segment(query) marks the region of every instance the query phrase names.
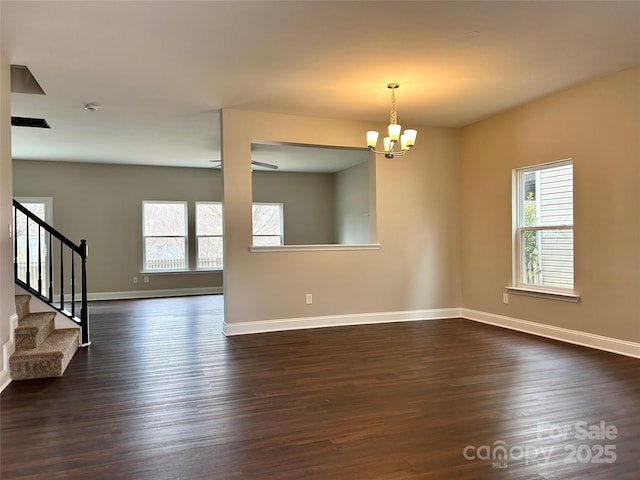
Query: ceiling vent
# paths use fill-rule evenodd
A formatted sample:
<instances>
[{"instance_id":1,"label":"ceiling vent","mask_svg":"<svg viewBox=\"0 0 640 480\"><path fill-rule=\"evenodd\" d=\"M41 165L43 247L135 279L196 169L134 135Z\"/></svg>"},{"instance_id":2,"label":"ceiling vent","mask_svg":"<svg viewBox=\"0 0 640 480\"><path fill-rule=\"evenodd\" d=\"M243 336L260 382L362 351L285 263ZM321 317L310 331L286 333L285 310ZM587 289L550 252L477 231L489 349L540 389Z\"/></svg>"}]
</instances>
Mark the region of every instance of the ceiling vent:
<instances>
[{"instance_id":1,"label":"ceiling vent","mask_svg":"<svg viewBox=\"0 0 640 480\"><path fill-rule=\"evenodd\" d=\"M37 118L21 117L17 117L11 116L11 125L14 126L36 128L51 128L45 119Z\"/></svg>"},{"instance_id":2,"label":"ceiling vent","mask_svg":"<svg viewBox=\"0 0 640 480\"><path fill-rule=\"evenodd\" d=\"M30 71L27 66L21 65L11 65L11 93L22 93L31 94L44 95L46 94Z\"/></svg>"}]
</instances>

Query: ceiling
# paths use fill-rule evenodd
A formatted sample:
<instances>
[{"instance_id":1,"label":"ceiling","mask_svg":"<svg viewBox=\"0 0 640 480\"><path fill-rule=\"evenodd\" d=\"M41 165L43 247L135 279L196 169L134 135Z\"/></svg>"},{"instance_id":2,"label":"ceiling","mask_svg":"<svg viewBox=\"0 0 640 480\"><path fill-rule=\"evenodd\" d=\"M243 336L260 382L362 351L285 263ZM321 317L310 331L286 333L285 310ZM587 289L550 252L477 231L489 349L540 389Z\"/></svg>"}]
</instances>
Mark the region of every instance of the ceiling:
<instances>
[{"instance_id":1,"label":"ceiling","mask_svg":"<svg viewBox=\"0 0 640 480\"><path fill-rule=\"evenodd\" d=\"M277 171L315 173L335 173L363 163L369 161L369 151L365 148L361 149L344 147L313 146L296 144L253 142L251 148L251 159L265 164L256 163L252 165L253 170L274 171L272 166L278 166Z\"/></svg>"},{"instance_id":2,"label":"ceiling","mask_svg":"<svg viewBox=\"0 0 640 480\"><path fill-rule=\"evenodd\" d=\"M44 117L51 126L51 130L12 127L13 158L182 166L211 167L211 160L220 158L219 110L231 108L298 115L386 122L390 96L385 84L397 81L401 86L397 93L399 123L406 127L433 126L459 127L580 82L640 64L640 2L524 1L517 2L465 1L420 2L380 1L24 1L0 0L1 31L0 47L12 64L28 66L47 95L11 94L13 116ZM83 109L89 101L102 106L97 113Z\"/></svg>"}]
</instances>

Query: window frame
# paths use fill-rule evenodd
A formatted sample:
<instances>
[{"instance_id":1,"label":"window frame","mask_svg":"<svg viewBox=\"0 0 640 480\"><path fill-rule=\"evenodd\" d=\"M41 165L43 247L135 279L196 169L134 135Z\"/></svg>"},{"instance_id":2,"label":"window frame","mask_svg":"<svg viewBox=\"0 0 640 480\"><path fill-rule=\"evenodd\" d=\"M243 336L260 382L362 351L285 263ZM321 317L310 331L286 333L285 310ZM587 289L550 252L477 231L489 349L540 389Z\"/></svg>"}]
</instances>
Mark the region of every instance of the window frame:
<instances>
[{"instance_id":1,"label":"window frame","mask_svg":"<svg viewBox=\"0 0 640 480\"><path fill-rule=\"evenodd\" d=\"M188 205L188 201L174 201L152 200L142 200L142 261L143 263L141 273L154 273L177 272L182 272L189 271L189 226ZM184 218L184 235L147 235L145 225L145 206L148 204L179 204L183 206ZM184 238L184 257L185 259L183 268L163 269L147 269L147 238Z\"/></svg>"},{"instance_id":2,"label":"window frame","mask_svg":"<svg viewBox=\"0 0 640 480\"><path fill-rule=\"evenodd\" d=\"M35 196L23 197L18 196L13 198L25 207L30 204L43 205L44 216L39 218L49 225L53 226L53 197L33 197ZM51 245L50 236L46 234L38 227L38 235L40 239L41 250L40 254L43 264L46 265L48 256L54 254L51 250ZM46 296L47 293L45 287L48 281L49 269L44 267L41 272L41 285L43 289L40 293ZM38 279L36 275L33 275L30 286L38 291ZM16 218L12 218L11 228L13 229L16 223ZM16 251L16 259L20 265L19 256ZM13 231L12 234L18 236L19 231ZM12 245L15 245L12 239Z\"/></svg>"},{"instance_id":3,"label":"window frame","mask_svg":"<svg viewBox=\"0 0 640 480\"><path fill-rule=\"evenodd\" d=\"M254 225L253 206L277 206L279 209L279 227L280 235L279 233L280 241L278 247L285 245L284 230L284 212L283 203L275 202L252 202L252 242L252 246L257 246L254 241L256 237L272 237L276 236L271 234L267 235L256 235L254 231ZM271 245L266 247L276 247Z\"/></svg>"},{"instance_id":4,"label":"window frame","mask_svg":"<svg viewBox=\"0 0 640 480\"><path fill-rule=\"evenodd\" d=\"M565 223L529 226L524 225L524 178L526 173L539 172L549 169L572 165L572 195L571 200L572 212L575 204L573 184L574 172L574 164L572 158L560 160L513 169L513 186L512 190L513 198L513 236L512 259L512 287L507 288L513 293L538 294L560 299L579 299L575 293L575 239L573 235L575 221L572 214L572 221L569 225ZM558 231L572 231L572 281L570 289L557 286L526 283L523 276L523 266L522 251L524 232L532 232ZM535 201L538 206L541 199L536 195Z\"/></svg>"},{"instance_id":5,"label":"window frame","mask_svg":"<svg viewBox=\"0 0 640 480\"><path fill-rule=\"evenodd\" d=\"M219 271L223 270L224 262L224 211L223 202L217 201L195 201L195 210L194 223L196 259L195 266L196 270L201 271ZM198 205L219 205L221 210L222 222L222 232L218 235L198 235ZM222 251L222 263L220 266L212 267L204 267L200 266L200 254L199 250L200 246L199 238L220 238L223 244Z\"/></svg>"}]
</instances>

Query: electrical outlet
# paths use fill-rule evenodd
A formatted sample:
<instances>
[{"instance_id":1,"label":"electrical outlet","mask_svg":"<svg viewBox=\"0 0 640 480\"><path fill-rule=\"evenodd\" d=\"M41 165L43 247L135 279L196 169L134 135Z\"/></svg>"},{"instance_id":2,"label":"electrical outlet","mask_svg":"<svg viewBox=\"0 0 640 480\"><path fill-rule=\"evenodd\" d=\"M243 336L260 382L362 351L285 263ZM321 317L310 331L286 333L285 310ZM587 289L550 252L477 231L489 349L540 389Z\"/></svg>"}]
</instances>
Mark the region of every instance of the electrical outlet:
<instances>
[{"instance_id":1,"label":"electrical outlet","mask_svg":"<svg viewBox=\"0 0 640 480\"><path fill-rule=\"evenodd\" d=\"M149 278L148 276L144 276L143 279L144 283L149 283Z\"/></svg>"},{"instance_id":2,"label":"electrical outlet","mask_svg":"<svg viewBox=\"0 0 640 480\"><path fill-rule=\"evenodd\" d=\"M506 293L503 293L503 302L504 304L508 304L509 302L509 298L508 293L504 292Z\"/></svg>"},{"instance_id":3,"label":"electrical outlet","mask_svg":"<svg viewBox=\"0 0 640 480\"><path fill-rule=\"evenodd\" d=\"M134 284L138 283L138 277L136 276L133 277L133 282Z\"/></svg>"},{"instance_id":4,"label":"electrical outlet","mask_svg":"<svg viewBox=\"0 0 640 480\"><path fill-rule=\"evenodd\" d=\"M305 302L307 305L311 305L313 302L313 297L311 293L307 293L305 297Z\"/></svg>"}]
</instances>

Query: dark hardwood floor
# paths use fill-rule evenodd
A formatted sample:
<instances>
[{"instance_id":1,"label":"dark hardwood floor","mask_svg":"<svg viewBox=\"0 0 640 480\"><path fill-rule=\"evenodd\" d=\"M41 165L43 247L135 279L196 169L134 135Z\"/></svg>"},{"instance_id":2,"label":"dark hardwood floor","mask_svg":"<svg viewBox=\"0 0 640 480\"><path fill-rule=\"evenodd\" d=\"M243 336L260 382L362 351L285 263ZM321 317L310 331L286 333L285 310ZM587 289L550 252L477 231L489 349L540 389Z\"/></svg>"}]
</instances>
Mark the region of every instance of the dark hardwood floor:
<instances>
[{"instance_id":1,"label":"dark hardwood floor","mask_svg":"<svg viewBox=\"0 0 640 480\"><path fill-rule=\"evenodd\" d=\"M310 330L224 338L221 333L222 296L205 296L149 300L98 302L91 304L92 346L77 353L63 378L14 382L1 394L1 480L32 479L134 480L221 479L275 480L534 479L640 479L640 360L564 344L464 320L447 320ZM600 438L584 438L585 431Z\"/></svg>"}]
</instances>

